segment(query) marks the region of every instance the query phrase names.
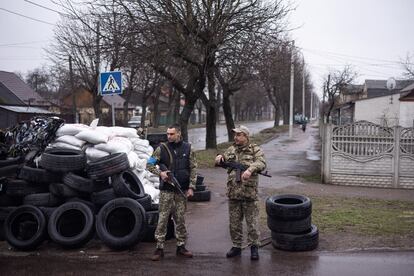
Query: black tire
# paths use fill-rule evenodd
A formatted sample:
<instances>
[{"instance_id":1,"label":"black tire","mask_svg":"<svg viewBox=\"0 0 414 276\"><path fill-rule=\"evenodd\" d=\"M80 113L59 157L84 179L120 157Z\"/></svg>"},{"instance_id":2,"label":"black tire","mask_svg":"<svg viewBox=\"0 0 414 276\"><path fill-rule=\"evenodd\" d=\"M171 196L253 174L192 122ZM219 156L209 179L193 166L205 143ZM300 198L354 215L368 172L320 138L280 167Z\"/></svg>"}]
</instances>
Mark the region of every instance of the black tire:
<instances>
[{"instance_id":1,"label":"black tire","mask_svg":"<svg viewBox=\"0 0 414 276\"><path fill-rule=\"evenodd\" d=\"M287 220L298 220L303 219L310 216L312 212L312 207L311 200L307 197L302 195L288 194L283 195L273 195L266 199L266 209L267 215L271 217L276 219Z\"/></svg>"},{"instance_id":2,"label":"black tire","mask_svg":"<svg viewBox=\"0 0 414 276\"><path fill-rule=\"evenodd\" d=\"M91 199L92 203L99 207L104 205L117 197L113 189L111 188L109 189L107 189L100 192L96 192L91 194Z\"/></svg>"},{"instance_id":3,"label":"black tire","mask_svg":"<svg viewBox=\"0 0 414 276\"><path fill-rule=\"evenodd\" d=\"M143 231L145 228L145 211L141 205L136 201L130 198L118 198L109 202L102 207L97 216L96 225L96 231L98 236L102 241L106 245L112 249L119 250L130 248L137 244L142 239Z\"/></svg>"},{"instance_id":4,"label":"black tire","mask_svg":"<svg viewBox=\"0 0 414 276\"><path fill-rule=\"evenodd\" d=\"M5 194L1 194L0 197L0 207L18 206L21 205L22 201L22 198L20 197L16 197L18 198Z\"/></svg>"},{"instance_id":5,"label":"black tire","mask_svg":"<svg viewBox=\"0 0 414 276\"><path fill-rule=\"evenodd\" d=\"M62 199L56 196L51 193L39 193L35 194L30 194L25 196L23 200L23 203L29 205L37 206L50 207L55 207L61 204L62 203Z\"/></svg>"},{"instance_id":6,"label":"black tire","mask_svg":"<svg viewBox=\"0 0 414 276\"><path fill-rule=\"evenodd\" d=\"M284 220L279 220L268 216L267 218L267 222L269 229L275 232L284 233L300 233L306 231L311 228L311 216L309 216L303 219L297 220L286 221Z\"/></svg>"},{"instance_id":7,"label":"black tire","mask_svg":"<svg viewBox=\"0 0 414 276\"><path fill-rule=\"evenodd\" d=\"M81 192L77 191L66 185L62 183L51 183L49 186L49 191L56 196L66 198L76 197L80 197L84 195Z\"/></svg>"},{"instance_id":8,"label":"black tire","mask_svg":"<svg viewBox=\"0 0 414 276\"><path fill-rule=\"evenodd\" d=\"M4 241L5 240L4 229L5 231L4 223L9 213L13 211L16 207L0 207L0 241Z\"/></svg>"},{"instance_id":9,"label":"black tire","mask_svg":"<svg viewBox=\"0 0 414 276\"><path fill-rule=\"evenodd\" d=\"M52 214L57 208L55 207L39 207L39 208L43 213L44 214L47 221L49 221L50 218Z\"/></svg>"},{"instance_id":10,"label":"black tire","mask_svg":"<svg viewBox=\"0 0 414 276\"><path fill-rule=\"evenodd\" d=\"M175 238L175 224L173 219L171 218L170 218L167 225L167 229L166 240L170 240Z\"/></svg>"},{"instance_id":11,"label":"black tire","mask_svg":"<svg viewBox=\"0 0 414 276\"><path fill-rule=\"evenodd\" d=\"M37 185L29 183L28 182L24 180L20 180L16 179L17 180L8 180L6 192L7 195L12 196L18 196L23 197L30 194L40 193L47 192L48 190L47 186L41 185Z\"/></svg>"},{"instance_id":12,"label":"black tire","mask_svg":"<svg viewBox=\"0 0 414 276\"><path fill-rule=\"evenodd\" d=\"M64 175L63 179L63 183L75 190L78 191L88 193L92 193L95 189L95 185L93 180L91 179L82 177L71 172L68 172L70 173Z\"/></svg>"},{"instance_id":13,"label":"black tire","mask_svg":"<svg viewBox=\"0 0 414 276\"><path fill-rule=\"evenodd\" d=\"M272 244L274 248L282 250L291 251L308 251L316 249L318 245L319 239L319 233L318 228L313 224L309 230L303 233L297 234L293 234L272 232Z\"/></svg>"},{"instance_id":14,"label":"black tire","mask_svg":"<svg viewBox=\"0 0 414 276\"><path fill-rule=\"evenodd\" d=\"M198 174L197 175L196 182L196 186L200 186L203 185L204 177Z\"/></svg>"},{"instance_id":15,"label":"black tire","mask_svg":"<svg viewBox=\"0 0 414 276\"><path fill-rule=\"evenodd\" d=\"M155 240L155 231L158 224L159 214L159 212L157 211L147 211L146 214L147 228L145 232L144 236L142 240L144 242L154 242Z\"/></svg>"},{"instance_id":16,"label":"black tire","mask_svg":"<svg viewBox=\"0 0 414 276\"><path fill-rule=\"evenodd\" d=\"M0 168L1 168L12 165L17 165L22 163L23 159L19 156L20 157L11 157L4 159L0 159Z\"/></svg>"},{"instance_id":17,"label":"black tire","mask_svg":"<svg viewBox=\"0 0 414 276\"><path fill-rule=\"evenodd\" d=\"M5 238L10 245L15 248L21 250L32 250L36 248L45 240L46 236L46 225L47 227L46 219L42 211L38 208L34 206L28 205L25 205L18 207L9 214L6 219L5 224Z\"/></svg>"},{"instance_id":18,"label":"black tire","mask_svg":"<svg viewBox=\"0 0 414 276\"><path fill-rule=\"evenodd\" d=\"M46 183L59 182L61 178L61 175L57 173L53 173L42 168L36 168L28 166L23 166L21 169L19 174L19 178L33 183Z\"/></svg>"},{"instance_id":19,"label":"black tire","mask_svg":"<svg viewBox=\"0 0 414 276\"><path fill-rule=\"evenodd\" d=\"M188 198L188 201L197 202L210 201L211 197L211 192L208 190L204 190L206 191L194 191L194 195L193 196Z\"/></svg>"},{"instance_id":20,"label":"black tire","mask_svg":"<svg viewBox=\"0 0 414 276\"><path fill-rule=\"evenodd\" d=\"M129 170L124 171L112 177L112 185L114 190L118 197L127 197L135 199L141 198L145 196L145 194L143 186L136 174Z\"/></svg>"},{"instance_id":21,"label":"black tire","mask_svg":"<svg viewBox=\"0 0 414 276\"><path fill-rule=\"evenodd\" d=\"M109 155L92 162L87 165L87 170L88 176L92 179L102 179L116 174L128 169L129 167L129 162L126 153L117 153L115 154Z\"/></svg>"},{"instance_id":22,"label":"black tire","mask_svg":"<svg viewBox=\"0 0 414 276\"><path fill-rule=\"evenodd\" d=\"M136 199L137 202L141 204L141 206L145 209L143 210L147 211L151 210L151 204L152 204L151 202L152 200L150 195L149 194L145 194L143 197Z\"/></svg>"},{"instance_id":23,"label":"black tire","mask_svg":"<svg viewBox=\"0 0 414 276\"><path fill-rule=\"evenodd\" d=\"M197 184L196 189L195 191L199 192L200 191L205 191L206 190L206 186L204 185L198 185Z\"/></svg>"},{"instance_id":24,"label":"black tire","mask_svg":"<svg viewBox=\"0 0 414 276\"><path fill-rule=\"evenodd\" d=\"M67 149L56 148L48 150L42 154L40 162L41 166L46 169L55 172L63 172L80 171L84 169L86 162L86 156L82 151Z\"/></svg>"},{"instance_id":25,"label":"black tire","mask_svg":"<svg viewBox=\"0 0 414 276\"><path fill-rule=\"evenodd\" d=\"M151 207L150 207L149 211L158 211L159 209L159 204L157 203L151 203Z\"/></svg>"},{"instance_id":26,"label":"black tire","mask_svg":"<svg viewBox=\"0 0 414 276\"><path fill-rule=\"evenodd\" d=\"M17 177L18 174L21 167L21 165L17 164L13 165L11 165L5 166L0 168L0 176L9 177L13 177L11 178Z\"/></svg>"},{"instance_id":27,"label":"black tire","mask_svg":"<svg viewBox=\"0 0 414 276\"><path fill-rule=\"evenodd\" d=\"M66 248L77 248L82 246L88 242L93 237L95 218L93 212L88 206L81 202L68 202L55 209L51 216L48 223L48 232L51 239L58 244Z\"/></svg>"},{"instance_id":28,"label":"black tire","mask_svg":"<svg viewBox=\"0 0 414 276\"><path fill-rule=\"evenodd\" d=\"M96 206L91 202L83 199L82 198L74 197L72 198L70 198L65 201L68 202L80 202L86 205L91 209L94 214L97 210Z\"/></svg>"}]
</instances>

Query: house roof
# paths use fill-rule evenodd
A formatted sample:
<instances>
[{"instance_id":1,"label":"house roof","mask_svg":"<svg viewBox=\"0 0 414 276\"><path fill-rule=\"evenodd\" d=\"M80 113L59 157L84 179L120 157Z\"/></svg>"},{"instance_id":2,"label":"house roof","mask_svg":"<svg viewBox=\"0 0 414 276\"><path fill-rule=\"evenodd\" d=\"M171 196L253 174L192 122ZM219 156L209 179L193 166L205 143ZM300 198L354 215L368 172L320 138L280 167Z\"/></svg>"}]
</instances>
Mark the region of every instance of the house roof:
<instances>
[{"instance_id":1,"label":"house roof","mask_svg":"<svg viewBox=\"0 0 414 276\"><path fill-rule=\"evenodd\" d=\"M29 106L16 106L4 105L0 105L0 108L13 112L18 113L45 114L52 114L54 113L47 110L41 108Z\"/></svg>"},{"instance_id":2,"label":"house roof","mask_svg":"<svg viewBox=\"0 0 414 276\"><path fill-rule=\"evenodd\" d=\"M23 104L28 105L28 104L38 106L49 106L48 102L44 99L36 92L32 89L22 80L14 73L4 71L0 71L0 82L4 88L8 90L8 92L12 94L18 98ZM19 104L15 100L13 104Z\"/></svg>"},{"instance_id":3,"label":"house roof","mask_svg":"<svg viewBox=\"0 0 414 276\"><path fill-rule=\"evenodd\" d=\"M414 90L414 81L413 83L407 86L400 91L404 92L408 92Z\"/></svg>"},{"instance_id":4,"label":"house roof","mask_svg":"<svg viewBox=\"0 0 414 276\"><path fill-rule=\"evenodd\" d=\"M367 92L367 98L371 98L384 96L393 94L400 93L402 89L406 87L414 82L413 80L396 80L396 86L394 90L389 91L386 85L387 81L388 80L365 80L365 88Z\"/></svg>"},{"instance_id":5,"label":"house roof","mask_svg":"<svg viewBox=\"0 0 414 276\"><path fill-rule=\"evenodd\" d=\"M365 86L361 85L350 84L348 85L347 86L343 92L343 94L355 94L362 93L363 89L363 87Z\"/></svg>"},{"instance_id":6,"label":"house roof","mask_svg":"<svg viewBox=\"0 0 414 276\"><path fill-rule=\"evenodd\" d=\"M112 106L113 103L114 105L114 107L117 108L123 108L125 101L125 99L121 97L121 96L117 94L112 94L114 95L106 95L102 96L102 100L109 105ZM134 108L134 105L131 105L129 102L128 107L129 108Z\"/></svg>"}]
</instances>

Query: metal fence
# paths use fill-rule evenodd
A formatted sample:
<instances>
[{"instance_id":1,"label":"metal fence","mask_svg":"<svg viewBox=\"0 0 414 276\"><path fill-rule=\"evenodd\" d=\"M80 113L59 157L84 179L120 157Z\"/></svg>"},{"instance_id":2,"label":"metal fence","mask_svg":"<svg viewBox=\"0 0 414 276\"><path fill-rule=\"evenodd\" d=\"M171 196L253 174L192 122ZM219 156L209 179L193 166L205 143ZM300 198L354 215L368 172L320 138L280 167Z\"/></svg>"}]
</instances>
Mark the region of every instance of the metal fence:
<instances>
[{"instance_id":1,"label":"metal fence","mask_svg":"<svg viewBox=\"0 0 414 276\"><path fill-rule=\"evenodd\" d=\"M384 187L391 188L409 188L414 189L414 128L409 128L395 127L391 128L385 127L366 121L361 121L350 124L341 126L336 126L328 124L322 126L322 178L325 183L360 186Z\"/></svg>"}]
</instances>

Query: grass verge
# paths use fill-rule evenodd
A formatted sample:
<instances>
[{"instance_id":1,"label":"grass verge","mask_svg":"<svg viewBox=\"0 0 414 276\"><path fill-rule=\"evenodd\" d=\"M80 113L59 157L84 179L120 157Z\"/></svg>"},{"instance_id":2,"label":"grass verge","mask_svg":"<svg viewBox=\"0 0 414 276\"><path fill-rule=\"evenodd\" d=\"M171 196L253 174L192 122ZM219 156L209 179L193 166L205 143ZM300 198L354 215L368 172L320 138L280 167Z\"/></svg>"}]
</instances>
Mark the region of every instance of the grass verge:
<instances>
[{"instance_id":1,"label":"grass verge","mask_svg":"<svg viewBox=\"0 0 414 276\"><path fill-rule=\"evenodd\" d=\"M218 153L222 153L233 143L229 142L224 142L226 143L221 143L217 145L217 149L212 149L202 150L196 151L197 162L199 168L210 168L214 167L214 158ZM288 126L280 126L273 128L268 128L261 131L261 132L250 137L250 141L259 145L263 144L276 137L280 133L284 132L288 130Z\"/></svg>"},{"instance_id":2,"label":"grass verge","mask_svg":"<svg viewBox=\"0 0 414 276\"><path fill-rule=\"evenodd\" d=\"M387 237L414 236L414 202L401 201L395 200L388 200L357 198L338 197L332 196L326 197L312 196L312 223L316 225L321 232L337 234L343 233L367 236ZM267 227L265 206L264 201L261 205L262 210L260 212L261 216L260 221L262 227Z\"/></svg>"}]
</instances>

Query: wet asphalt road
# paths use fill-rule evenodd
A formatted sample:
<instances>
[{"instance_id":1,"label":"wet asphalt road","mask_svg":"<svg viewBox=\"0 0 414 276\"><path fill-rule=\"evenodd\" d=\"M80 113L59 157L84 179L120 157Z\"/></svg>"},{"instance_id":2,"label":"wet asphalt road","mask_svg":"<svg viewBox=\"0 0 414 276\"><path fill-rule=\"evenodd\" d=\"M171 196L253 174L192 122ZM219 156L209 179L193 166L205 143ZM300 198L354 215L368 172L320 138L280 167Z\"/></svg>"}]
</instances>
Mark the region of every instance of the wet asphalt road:
<instances>
[{"instance_id":1,"label":"wet asphalt road","mask_svg":"<svg viewBox=\"0 0 414 276\"><path fill-rule=\"evenodd\" d=\"M323 252L316 250L309 252L286 252L274 249L270 244L260 249L260 260L256 262L250 261L250 252L246 248L240 258L226 259L224 254L231 246L228 229L228 211L224 185L226 177L225 170L217 168L200 170L205 177L205 183L212 192L212 201L204 203L188 202L187 222L189 235L187 246L196 256L192 259L183 259L175 256L175 241L168 241L166 245L166 256L160 263L154 263L149 260L155 246L151 243L141 243L131 250L118 252L110 250L96 240L89 243L84 248L72 250L63 250L55 245L46 243L35 252L18 252L9 249L5 242L0 242L0 275L217 275L365 275L385 275L414 275L414 251L390 251L386 249L365 251ZM262 188L284 187L302 182L296 175L313 173L318 164L318 155L314 152L317 148L316 129L308 128L306 134L295 128L293 140L288 138L286 133L262 146L265 151L270 173L274 176L270 179L262 177L259 182Z\"/></svg>"}]
</instances>

